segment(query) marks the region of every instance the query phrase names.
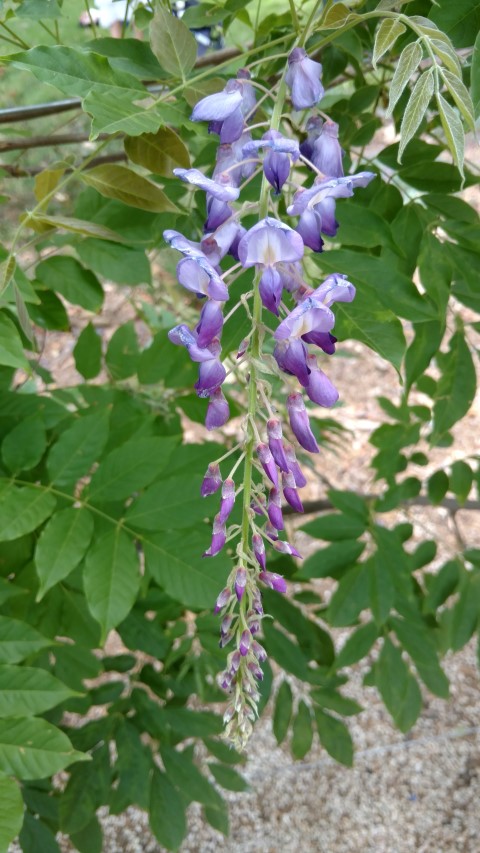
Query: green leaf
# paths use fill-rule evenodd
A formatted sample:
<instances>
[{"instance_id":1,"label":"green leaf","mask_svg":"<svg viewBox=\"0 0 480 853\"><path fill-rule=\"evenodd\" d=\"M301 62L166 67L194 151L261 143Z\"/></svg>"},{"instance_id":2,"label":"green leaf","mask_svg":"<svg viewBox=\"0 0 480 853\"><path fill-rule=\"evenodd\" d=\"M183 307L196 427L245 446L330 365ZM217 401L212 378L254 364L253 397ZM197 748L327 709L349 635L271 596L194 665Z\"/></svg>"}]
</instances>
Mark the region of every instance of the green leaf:
<instances>
[{"instance_id":1,"label":"green leaf","mask_svg":"<svg viewBox=\"0 0 480 853\"><path fill-rule=\"evenodd\" d=\"M300 572L295 576L300 579L323 577L332 577L337 579L347 569L354 565L364 550L366 544L355 540L350 540L346 539L332 544L331 545L316 552L302 564Z\"/></svg>"},{"instance_id":2,"label":"green leaf","mask_svg":"<svg viewBox=\"0 0 480 853\"><path fill-rule=\"evenodd\" d=\"M111 89L120 93L122 89L137 89L137 98L147 91L139 80L132 75L119 72L111 67L107 58L94 53L87 53L74 47L54 46L38 46L27 51L11 55L7 58L14 66L29 71L40 81L55 86L70 97L86 97L94 84Z\"/></svg>"},{"instance_id":3,"label":"green leaf","mask_svg":"<svg viewBox=\"0 0 480 853\"><path fill-rule=\"evenodd\" d=\"M105 743L92 751L92 760L87 764L78 764L72 769L70 777L60 799L59 808L60 826L61 830L69 834L77 833L89 825L95 814L96 809L109 799L111 782L111 773L109 759L109 746Z\"/></svg>"},{"instance_id":4,"label":"green leaf","mask_svg":"<svg viewBox=\"0 0 480 853\"><path fill-rule=\"evenodd\" d=\"M453 73L447 69L441 71L442 77L447 88L458 109L465 119L471 130L475 130L474 108L471 97L466 87L459 76L455 73Z\"/></svg>"},{"instance_id":5,"label":"green leaf","mask_svg":"<svg viewBox=\"0 0 480 853\"><path fill-rule=\"evenodd\" d=\"M457 76L461 76L461 66L457 55L450 43L437 39L430 39L430 46L443 63L451 72Z\"/></svg>"},{"instance_id":6,"label":"green leaf","mask_svg":"<svg viewBox=\"0 0 480 853\"><path fill-rule=\"evenodd\" d=\"M421 122L426 111L434 90L434 75L432 67L421 74L416 83L406 107L402 120L400 131L401 138L398 157L400 163L402 154L406 146L417 130Z\"/></svg>"},{"instance_id":7,"label":"green leaf","mask_svg":"<svg viewBox=\"0 0 480 853\"><path fill-rule=\"evenodd\" d=\"M478 118L480 114L480 32L476 38L472 57L471 72L471 94L474 107L474 112L475 118Z\"/></svg>"},{"instance_id":8,"label":"green leaf","mask_svg":"<svg viewBox=\"0 0 480 853\"><path fill-rule=\"evenodd\" d=\"M397 19L391 18L386 18L381 23L377 31L375 39L372 61L374 68L376 68L378 61L393 45L397 39L406 29L405 25Z\"/></svg>"},{"instance_id":9,"label":"green leaf","mask_svg":"<svg viewBox=\"0 0 480 853\"><path fill-rule=\"evenodd\" d=\"M334 541L354 539L362 535L366 528L366 522L358 518L341 514L325 514L301 527L304 532L316 538L328 541Z\"/></svg>"},{"instance_id":10,"label":"green leaf","mask_svg":"<svg viewBox=\"0 0 480 853\"><path fill-rule=\"evenodd\" d=\"M117 381L128 378L136 372L139 360L140 352L134 322L130 321L119 327L114 333L109 342L105 358L106 365L113 379Z\"/></svg>"},{"instance_id":11,"label":"green leaf","mask_svg":"<svg viewBox=\"0 0 480 853\"><path fill-rule=\"evenodd\" d=\"M95 813L89 823L76 833L70 833L71 842L80 853L102 853L103 847L103 835L101 825Z\"/></svg>"},{"instance_id":12,"label":"green leaf","mask_svg":"<svg viewBox=\"0 0 480 853\"><path fill-rule=\"evenodd\" d=\"M449 487L449 479L445 471L441 470L437 470L428 480L427 488L428 496L433 505L437 505L441 503L447 492Z\"/></svg>"},{"instance_id":13,"label":"green leaf","mask_svg":"<svg viewBox=\"0 0 480 853\"><path fill-rule=\"evenodd\" d=\"M125 533L119 527L96 541L88 553L85 561L84 584L88 606L93 616L102 626L102 643L104 642L109 630L117 626L127 615L133 606L140 586L140 579L137 553L132 539Z\"/></svg>"},{"instance_id":14,"label":"green leaf","mask_svg":"<svg viewBox=\"0 0 480 853\"><path fill-rule=\"evenodd\" d=\"M404 620L394 618L391 623L402 646L412 659L419 675L429 690L441 698L448 699L449 695L449 682L438 661L436 646L432 636L427 627L419 623L415 623L412 619Z\"/></svg>"},{"instance_id":15,"label":"green leaf","mask_svg":"<svg viewBox=\"0 0 480 853\"><path fill-rule=\"evenodd\" d=\"M202 500L199 496L202 478L188 475L174 477L153 485L130 506L126 515L127 523L133 527L143 530L169 530L190 528L205 517L207 510Z\"/></svg>"},{"instance_id":16,"label":"green leaf","mask_svg":"<svg viewBox=\"0 0 480 853\"><path fill-rule=\"evenodd\" d=\"M436 97L439 114L449 149L458 168L463 177L464 171L463 167L464 161L465 137L462 123L458 114L443 97L441 94L437 93Z\"/></svg>"},{"instance_id":17,"label":"green leaf","mask_svg":"<svg viewBox=\"0 0 480 853\"><path fill-rule=\"evenodd\" d=\"M34 230L42 232L49 229L65 230L68 232L88 237L92 237L105 240L117 242L122 242L124 238L110 229L92 222L80 219L42 214L37 214L29 216L25 223Z\"/></svg>"},{"instance_id":18,"label":"green leaf","mask_svg":"<svg viewBox=\"0 0 480 853\"><path fill-rule=\"evenodd\" d=\"M369 508L366 500L354 492L343 490L329 489L327 494L329 499L336 508L346 515L349 515L365 523L368 523L369 513Z\"/></svg>"},{"instance_id":19,"label":"green leaf","mask_svg":"<svg viewBox=\"0 0 480 853\"><path fill-rule=\"evenodd\" d=\"M374 211L357 203L345 201L335 213L341 229L338 235L338 240L343 245L350 245L371 248L381 245L385 245L395 248L395 244L388 223Z\"/></svg>"},{"instance_id":20,"label":"green leaf","mask_svg":"<svg viewBox=\"0 0 480 853\"><path fill-rule=\"evenodd\" d=\"M197 531L190 533L185 532L181 534L177 532L165 533L142 539L147 568L161 588L175 600L193 609L210 608L218 595L224 583L225 565L221 557L202 559L201 555L207 544L206 538Z\"/></svg>"},{"instance_id":21,"label":"green leaf","mask_svg":"<svg viewBox=\"0 0 480 853\"><path fill-rule=\"evenodd\" d=\"M9 255L6 260L0 263L0 295L4 292L8 286L15 272L17 264L16 259L14 255Z\"/></svg>"},{"instance_id":22,"label":"green leaf","mask_svg":"<svg viewBox=\"0 0 480 853\"><path fill-rule=\"evenodd\" d=\"M178 208L170 201L160 187L156 184L125 166L117 164L104 164L80 173L83 182L93 187L105 197L116 199L132 207L153 212L178 212Z\"/></svg>"},{"instance_id":23,"label":"green leaf","mask_svg":"<svg viewBox=\"0 0 480 853\"><path fill-rule=\"evenodd\" d=\"M0 719L0 771L23 780L34 779L42 779L57 773L74 762L88 760L88 756L73 749L72 745L66 735L43 719L33 717L27 718Z\"/></svg>"},{"instance_id":24,"label":"green leaf","mask_svg":"<svg viewBox=\"0 0 480 853\"><path fill-rule=\"evenodd\" d=\"M32 321L37 325L48 330L69 331L70 327L69 317L61 300L55 293L39 285L37 289L38 304L31 305L29 310Z\"/></svg>"},{"instance_id":25,"label":"green leaf","mask_svg":"<svg viewBox=\"0 0 480 853\"><path fill-rule=\"evenodd\" d=\"M369 564L365 562L349 570L341 579L335 592L330 601L327 613L330 624L334 626L343 626L352 624L358 617L361 611L369 606L369 591L370 573Z\"/></svg>"},{"instance_id":26,"label":"green leaf","mask_svg":"<svg viewBox=\"0 0 480 853\"><path fill-rule=\"evenodd\" d=\"M308 681L309 677L309 671L306 658L298 646L291 641L286 635L275 628L268 622L264 626L264 633L265 645L270 656L274 658L281 666L284 670L293 674L299 678Z\"/></svg>"},{"instance_id":27,"label":"green leaf","mask_svg":"<svg viewBox=\"0 0 480 853\"><path fill-rule=\"evenodd\" d=\"M455 591L460 577L459 564L457 560L451 560L444 564L436 574L425 576L428 581L427 590L427 595L425 599L425 607L427 611L434 611L445 602L448 597Z\"/></svg>"},{"instance_id":28,"label":"green leaf","mask_svg":"<svg viewBox=\"0 0 480 853\"><path fill-rule=\"evenodd\" d=\"M10 843L14 841L21 829L24 817L24 804L20 788L16 780L0 773L0 849L1 853L7 853L10 848Z\"/></svg>"},{"instance_id":29,"label":"green leaf","mask_svg":"<svg viewBox=\"0 0 480 853\"><path fill-rule=\"evenodd\" d=\"M169 779L189 800L193 800L214 808L222 809L223 799L213 786L198 769L186 752L181 752L164 744L160 748L160 752L165 769Z\"/></svg>"},{"instance_id":30,"label":"green leaf","mask_svg":"<svg viewBox=\"0 0 480 853\"><path fill-rule=\"evenodd\" d=\"M322 25L327 29L335 29L344 26L349 20L349 22L359 18L357 14L353 12L342 2L337 2L328 9L322 21Z\"/></svg>"},{"instance_id":31,"label":"green leaf","mask_svg":"<svg viewBox=\"0 0 480 853\"><path fill-rule=\"evenodd\" d=\"M249 786L245 779L236 771L232 768L222 764L209 763L208 766L216 781L220 786L228 790L238 792L249 791Z\"/></svg>"},{"instance_id":32,"label":"green leaf","mask_svg":"<svg viewBox=\"0 0 480 853\"><path fill-rule=\"evenodd\" d=\"M164 470L177 443L177 438L148 437L129 441L110 452L100 464L92 478L89 488L89 499L93 502L119 501L127 498L134 492L146 486Z\"/></svg>"},{"instance_id":33,"label":"green leaf","mask_svg":"<svg viewBox=\"0 0 480 853\"><path fill-rule=\"evenodd\" d=\"M473 483L473 473L471 468L466 462L459 460L452 464L449 479L451 489L457 498L458 502L462 505L468 497Z\"/></svg>"},{"instance_id":34,"label":"green leaf","mask_svg":"<svg viewBox=\"0 0 480 853\"><path fill-rule=\"evenodd\" d=\"M278 744L282 743L285 738L291 721L293 706L293 698L291 688L288 682L284 680L280 685L276 697L272 725L274 734Z\"/></svg>"},{"instance_id":35,"label":"green leaf","mask_svg":"<svg viewBox=\"0 0 480 853\"><path fill-rule=\"evenodd\" d=\"M4 616L0 616L0 663L16 663L21 661L33 654L52 645L53 641L45 637L34 628L27 623L16 619L12 619Z\"/></svg>"},{"instance_id":36,"label":"green leaf","mask_svg":"<svg viewBox=\"0 0 480 853\"><path fill-rule=\"evenodd\" d=\"M135 163L147 169L154 174L166 177L173 177L173 168L177 167L190 168L190 156L187 148L175 131L168 127L162 127L155 133L143 134L139 136L126 138L124 144L125 150L129 159Z\"/></svg>"},{"instance_id":37,"label":"green leaf","mask_svg":"<svg viewBox=\"0 0 480 853\"><path fill-rule=\"evenodd\" d=\"M84 264L105 278L116 283L134 285L151 283L150 263L143 249L138 249L116 243L94 239L84 239L75 246L76 250Z\"/></svg>"},{"instance_id":38,"label":"green leaf","mask_svg":"<svg viewBox=\"0 0 480 853\"><path fill-rule=\"evenodd\" d=\"M475 0L457 0L453 3L448 0L441 0L431 7L429 16L441 30L451 38L454 44L458 48L471 46L475 35L480 27L480 10Z\"/></svg>"},{"instance_id":39,"label":"green leaf","mask_svg":"<svg viewBox=\"0 0 480 853\"><path fill-rule=\"evenodd\" d=\"M28 486L19 488L8 482L0 481L5 486L0 494L0 541L7 541L14 540L36 529L52 513L56 503L55 497L43 488L39 489Z\"/></svg>"},{"instance_id":40,"label":"green leaf","mask_svg":"<svg viewBox=\"0 0 480 853\"><path fill-rule=\"evenodd\" d=\"M299 703L297 713L294 719L292 729L291 751L295 759L300 760L304 758L311 748L313 740L313 731L311 711L309 707L303 699Z\"/></svg>"},{"instance_id":41,"label":"green leaf","mask_svg":"<svg viewBox=\"0 0 480 853\"><path fill-rule=\"evenodd\" d=\"M214 740L210 738L204 738L204 743L207 748L214 756L219 761L223 763L234 764L245 763L245 755L238 752L232 747L228 745L222 740Z\"/></svg>"},{"instance_id":42,"label":"green leaf","mask_svg":"<svg viewBox=\"0 0 480 853\"><path fill-rule=\"evenodd\" d=\"M419 324L415 326L415 335L414 339L407 349L405 360L405 369L407 388L409 389L412 385L423 373L429 365L432 359L438 350L443 336L443 324L439 321L435 320Z\"/></svg>"},{"instance_id":43,"label":"green leaf","mask_svg":"<svg viewBox=\"0 0 480 853\"><path fill-rule=\"evenodd\" d=\"M30 366L25 356L20 336L13 322L4 314L0 312L0 365L3 365L23 370L30 374Z\"/></svg>"},{"instance_id":44,"label":"green leaf","mask_svg":"<svg viewBox=\"0 0 480 853\"><path fill-rule=\"evenodd\" d=\"M433 412L434 426L432 441L436 440L448 430L467 413L474 399L476 388L476 375L472 357L464 336L463 332L459 330L454 333L449 342L449 351L441 356L439 363L441 374L437 387Z\"/></svg>"},{"instance_id":45,"label":"green leaf","mask_svg":"<svg viewBox=\"0 0 480 853\"><path fill-rule=\"evenodd\" d=\"M168 119L165 113L165 106L158 102L144 90L140 92L135 89L121 89L117 87L94 85L83 101L83 110L92 117L91 139L96 140L100 133L114 134L121 132L134 136L150 132L155 133Z\"/></svg>"},{"instance_id":46,"label":"green leaf","mask_svg":"<svg viewBox=\"0 0 480 853\"><path fill-rule=\"evenodd\" d=\"M117 753L117 758L114 769L118 779L118 786L111 792L110 809L112 814L119 814L134 803L145 809L148 809L150 790L150 775L154 765L150 749L141 740L140 735L134 725L125 719L122 724L116 728L115 738Z\"/></svg>"},{"instance_id":47,"label":"green leaf","mask_svg":"<svg viewBox=\"0 0 480 853\"><path fill-rule=\"evenodd\" d=\"M19 842L24 853L35 853L40 850L44 853L60 853L60 849L56 841L55 836L46 824L41 820L32 816L29 812L26 811L22 828L19 838Z\"/></svg>"},{"instance_id":48,"label":"green leaf","mask_svg":"<svg viewBox=\"0 0 480 853\"><path fill-rule=\"evenodd\" d=\"M390 568L384 550L379 550L373 556L369 564L370 570L370 605L375 622L380 626L384 624L388 617L393 606L395 597L395 591L390 572Z\"/></svg>"},{"instance_id":49,"label":"green leaf","mask_svg":"<svg viewBox=\"0 0 480 853\"><path fill-rule=\"evenodd\" d=\"M101 369L102 357L102 341L100 335L96 332L92 323L88 323L80 334L73 350L73 354L77 371L86 379L91 379L97 376Z\"/></svg>"},{"instance_id":50,"label":"green leaf","mask_svg":"<svg viewBox=\"0 0 480 853\"><path fill-rule=\"evenodd\" d=\"M0 717L16 717L40 714L61 703L74 694L72 690L45 670L31 667L7 665L1 665L0 670Z\"/></svg>"},{"instance_id":51,"label":"green leaf","mask_svg":"<svg viewBox=\"0 0 480 853\"><path fill-rule=\"evenodd\" d=\"M348 716L356 715L362 711L362 706L353 700L344 696L332 689L315 689L311 691L311 698L322 707L327 709L332 710L341 715Z\"/></svg>"},{"instance_id":52,"label":"green leaf","mask_svg":"<svg viewBox=\"0 0 480 853\"><path fill-rule=\"evenodd\" d=\"M412 728L420 713L422 705L421 694L416 680L402 657L400 650L386 637L376 668L376 683L386 707L398 728L403 732L407 732Z\"/></svg>"},{"instance_id":53,"label":"green leaf","mask_svg":"<svg viewBox=\"0 0 480 853\"><path fill-rule=\"evenodd\" d=\"M166 7L157 6L150 28L151 48L161 66L169 73L180 78L184 81L194 65L197 57L197 44L195 38L184 23L173 15Z\"/></svg>"},{"instance_id":54,"label":"green leaf","mask_svg":"<svg viewBox=\"0 0 480 853\"><path fill-rule=\"evenodd\" d=\"M314 711L315 715L318 733L323 746L332 758L341 763L349 767L353 765L353 744L350 733L346 725L336 718L316 707Z\"/></svg>"},{"instance_id":55,"label":"green leaf","mask_svg":"<svg viewBox=\"0 0 480 853\"><path fill-rule=\"evenodd\" d=\"M52 516L43 530L37 543L34 560L36 568L40 581L40 588L36 598L39 602L48 590L71 573L80 562L88 548L93 534L93 517L86 508L75 509L67 508L56 513Z\"/></svg>"},{"instance_id":56,"label":"green leaf","mask_svg":"<svg viewBox=\"0 0 480 853\"><path fill-rule=\"evenodd\" d=\"M464 579L459 598L453 609L451 628L450 648L454 651L459 651L470 639L477 625L480 613L480 573L476 572L475 574L470 574Z\"/></svg>"},{"instance_id":57,"label":"green leaf","mask_svg":"<svg viewBox=\"0 0 480 853\"><path fill-rule=\"evenodd\" d=\"M42 417L38 414L33 414L16 425L5 437L2 444L2 458L9 470L15 473L36 467L44 454L47 444L45 425Z\"/></svg>"},{"instance_id":58,"label":"green leaf","mask_svg":"<svg viewBox=\"0 0 480 853\"><path fill-rule=\"evenodd\" d=\"M59 293L69 302L82 307L89 311L98 312L102 306L104 295L102 287L95 275L89 270L85 269L75 258L66 256L55 256L47 259L39 263L36 268L36 278L50 289Z\"/></svg>"},{"instance_id":59,"label":"green leaf","mask_svg":"<svg viewBox=\"0 0 480 853\"><path fill-rule=\"evenodd\" d=\"M368 653L379 636L379 630L377 625L373 622L369 622L356 629L348 638L345 644L338 653L335 662L335 669L340 669L344 667L349 666L363 659Z\"/></svg>"},{"instance_id":60,"label":"green leaf","mask_svg":"<svg viewBox=\"0 0 480 853\"><path fill-rule=\"evenodd\" d=\"M210 806L204 806L203 813L205 820L216 830L221 833L227 838L230 830L229 823L228 805L224 802L221 808L214 808Z\"/></svg>"},{"instance_id":61,"label":"green leaf","mask_svg":"<svg viewBox=\"0 0 480 853\"><path fill-rule=\"evenodd\" d=\"M107 442L109 428L108 424L109 412L106 408L102 408L89 414L83 415L76 420L73 425L64 431L51 449L47 461L47 468L51 482L59 487L71 486L88 473L93 463L97 461Z\"/></svg>"},{"instance_id":62,"label":"green leaf","mask_svg":"<svg viewBox=\"0 0 480 853\"><path fill-rule=\"evenodd\" d=\"M403 51L396 65L395 72L390 85L389 98L389 103L386 115L389 117L392 113L395 106L402 94L404 89L414 73L417 71L423 56L423 51L420 42L416 41L406 46Z\"/></svg>"}]
</instances>

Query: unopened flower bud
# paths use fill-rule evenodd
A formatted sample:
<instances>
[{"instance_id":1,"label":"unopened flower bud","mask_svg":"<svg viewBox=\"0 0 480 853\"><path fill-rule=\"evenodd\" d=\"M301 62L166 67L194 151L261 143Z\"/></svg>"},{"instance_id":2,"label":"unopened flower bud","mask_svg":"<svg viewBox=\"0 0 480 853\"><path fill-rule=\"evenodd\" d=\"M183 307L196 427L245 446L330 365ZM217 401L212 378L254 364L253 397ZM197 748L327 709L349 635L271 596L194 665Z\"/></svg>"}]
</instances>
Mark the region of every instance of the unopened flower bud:
<instances>
[{"instance_id":1,"label":"unopened flower bud","mask_svg":"<svg viewBox=\"0 0 480 853\"><path fill-rule=\"evenodd\" d=\"M211 495L218 491L222 484L222 480L219 465L216 463L209 464L201 486L201 496L204 497Z\"/></svg>"},{"instance_id":2,"label":"unopened flower bud","mask_svg":"<svg viewBox=\"0 0 480 853\"><path fill-rule=\"evenodd\" d=\"M259 662L264 662L267 658L267 654L265 650L261 644L254 640L252 644L252 651L255 656Z\"/></svg>"},{"instance_id":3,"label":"unopened flower bud","mask_svg":"<svg viewBox=\"0 0 480 853\"><path fill-rule=\"evenodd\" d=\"M277 465L283 472L288 472L288 462L286 458L282 440L283 437L281 423L277 418L272 418L267 423L268 443L270 450Z\"/></svg>"},{"instance_id":4,"label":"unopened flower bud","mask_svg":"<svg viewBox=\"0 0 480 853\"><path fill-rule=\"evenodd\" d=\"M247 580L247 571L243 566L237 569L234 583L236 596L239 602L242 598L246 588Z\"/></svg>"},{"instance_id":5,"label":"unopened flower bud","mask_svg":"<svg viewBox=\"0 0 480 853\"><path fill-rule=\"evenodd\" d=\"M266 571L259 574L259 578L265 585L274 590L283 593L285 593L287 589L287 585L285 579L280 575L276 573Z\"/></svg>"},{"instance_id":6,"label":"unopened flower bud","mask_svg":"<svg viewBox=\"0 0 480 853\"><path fill-rule=\"evenodd\" d=\"M265 472L275 487L278 487L278 474L277 469L273 455L268 445L261 443L256 448L258 457Z\"/></svg>"},{"instance_id":7,"label":"unopened flower bud","mask_svg":"<svg viewBox=\"0 0 480 853\"><path fill-rule=\"evenodd\" d=\"M283 493L286 500L293 509L297 512L303 512L303 506L295 487L295 480L293 475L290 471L288 474L282 473L282 479Z\"/></svg>"},{"instance_id":8,"label":"unopened flower bud","mask_svg":"<svg viewBox=\"0 0 480 853\"><path fill-rule=\"evenodd\" d=\"M231 598L231 590L227 587L222 590L222 591L218 596L214 610L215 613L218 613L227 606Z\"/></svg>"},{"instance_id":9,"label":"unopened flower bud","mask_svg":"<svg viewBox=\"0 0 480 853\"><path fill-rule=\"evenodd\" d=\"M294 448L290 445L285 445L285 451L289 466L294 478L296 486L299 488L304 486L308 483L297 461L295 452Z\"/></svg>"},{"instance_id":10,"label":"unopened flower bud","mask_svg":"<svg viewBox=\"0 0 480 853\"><path fill-rule=\"evenodd\" d=\"M216 515L214 519L213 528L212 540L210 548L203 554L203 557L211 557L216 555L221 551L225 544L226 540L226 535L225 524L220 520L219 515Z\"/></svg>"},{"instance_id":11,"label":"unopened flower bud","mask_svg":"<svg viewBox=\"0 0 480 853\"><path fill-rule=\"evenodd\" d=\"M276 530L284 530L284 525L281 507L281 497L280 492L277 488L272 488L269 494L269 498L267 507L268 517L270 522Z\"/></svg>"},{"instance_id":12,"label":"unopened flower bud","mask_svg":"<svg viewBox=\"0 0 480 853\"><path fill-rule=\"evenodd\" d=\"M320 451L316 440L311 430L308 414L303 401L301 394L290 394L287 399L287 408L289 415L290 425L295 436L303 448L312 453L316 453Z\"/></svg>"},{"instance_id":13,"label":"unopened flower bud","mask_svg":"<svg viewBox=\"0 0 480 853\"><path fill-rule=\"evenodd\" d=\"M239 650L241 655L245 657L248 653L251 644L252 638L251 634L249 630L244 630L242 634L240 639Z\"/></svg>"},{"instance_id":14,"label":"unopened flower bud","mask_svg":"<svg viewBox=\"0 0 480 853\"><path fill-rule=\"evenodd\" d=\"M252 543L254 554L262 570L266 568L266 560L265 547L262 536L259 534L253 534L252 539Z\"/></svg>"},{"instance_id":15,"label":"unopened flower bud","mask_svg":"<svg viewBox=\"0 0 480 853\"><path fill-rule=\"evenodd\" d=\"M303 556L298 552L296 548L285 541L277 540L273 546L278 553L286 554L300 558Z\"/></svg>"},{"instance_id":16,"label":"unopened flower bud","mask_svg":"<svg viewBox=\"0 0 480 853\"><path fill-rule=\"evenodd\" d=\"M220 509L218 516L219 523L225 523L231 513L232 512L235 500L235 485L233 479L226 479L222 486L222 493Z\"/></svg>"}]
</instances>

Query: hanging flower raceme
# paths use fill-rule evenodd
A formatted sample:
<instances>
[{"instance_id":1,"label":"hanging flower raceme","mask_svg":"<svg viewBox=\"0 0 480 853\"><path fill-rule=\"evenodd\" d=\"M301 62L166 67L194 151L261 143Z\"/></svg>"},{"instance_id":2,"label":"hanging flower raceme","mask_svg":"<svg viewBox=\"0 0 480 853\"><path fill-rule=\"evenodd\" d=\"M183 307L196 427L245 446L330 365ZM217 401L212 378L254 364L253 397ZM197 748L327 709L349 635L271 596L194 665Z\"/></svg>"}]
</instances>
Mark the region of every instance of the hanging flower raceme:
<instances>
[{"instance_id":1,"label":"hanging flower raceme","mask_svg":"<svg viewBox=\"0 0 480 853\"><path fill-rule=\"evenodd\" d=\"M208 121L210 131L219 134L220 141L211 178L196 168L174 170L176 176L194 189L205 192L206 214L204 233L187 236L170 229L163 234L168 244L183 255L177 265L177 279L193 299L201 300L198 321L193 328L181 322L168 333L172 343L185 348L192 361L198 364L197 396L207 399L205 425L209 430L222 427L229 418L228 389L231 378L249 387L244 439L207 467L200 493L212 503L214 517L211 540L203 555L212 559L229 547L234 563L213 609L220 617L220 647L231 647L217 684L232 697L224 715L227 737L242 749L255 721L265 650L258 640L263 616L262 587L284 594L288 587L282 575L268 570L268 549L299 560L302 556L286 536L285 506L302 513L301 489L308 483L295 451L317 454L321 450L305 401L309 399L317 406L332 407L339 395L318 359L335 352L335 302L351 303L356 287L341 273L330 274L323 282L309 282L304 273L305 254L323 250L323 236L336 236L335 204L338 199L352 196L355 188L366 186L374 176L370 171L344 177L337 124L314 116L307 123L307 139L301 144L279 130L277 119L259 139L253 139L249 123L255 111L255 93L249 73L243 70L218 93L206 96L193 108L192 121ZM285 78L296 111L315 106L322 96L321 67L299 47L290 52ZM280 220L278 196L294 182L303 157L319 174L310 185L297 188L287 208L289 223ZM248 181L261 164L264 169L256 222L250 220L256 204L250 199L241 207L242 181ZM252 325L246 337L243 331L227 352L220 345L226 322L229 333L235 330L238 313L243 307ZM231 306L231 282L243 270L252 270L252 289ZM268 373L277 373L289 386L284 404L274 403ZM279 319L262 323L262 307ZM241 221L243 214L250 217L247 229ZM280 117L281 104L273 114Z\"/></svg>"}]
</instances>

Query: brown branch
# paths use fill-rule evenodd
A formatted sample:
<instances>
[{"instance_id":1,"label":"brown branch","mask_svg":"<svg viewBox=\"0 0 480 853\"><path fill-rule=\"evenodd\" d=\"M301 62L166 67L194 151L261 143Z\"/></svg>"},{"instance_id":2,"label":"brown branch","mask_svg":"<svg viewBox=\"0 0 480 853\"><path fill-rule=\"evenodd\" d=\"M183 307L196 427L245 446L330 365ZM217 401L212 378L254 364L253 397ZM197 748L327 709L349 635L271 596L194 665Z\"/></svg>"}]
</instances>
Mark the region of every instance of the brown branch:
<instances>
[{"instance_id":1,"label":"brown branch","mask_svg":"<svg viewBox=\"0 0 480 853\"><path fill-rule=\"evenodd\" d=\"M45 170L41 167L29 168L0 163L0 171L3 170L11 177L18 178L35 176ZM95 166L101 165L105 163L111 163L125 161L127 158L125 152L119 152L113 154L101 156L93 159L86 165L85 169L89 169ZM72 172L74 168L68 168L64 171L68 174Z\"/></svg>"},{"instance_id":2,"label":"brown branch","mask_svg":"<svg viewBox=\"0 0 480 853\"><path fill-rule=\"evenodd\" d=\"M90 137L87 133L67 133L66 134L48 135L38 136L27 138L16 138L9 141L0 140L0 152L5 152L45 147L52 147L57 145L76 144L89 141ZM96 139L101 140L109 138L109 134L100 134Z\"/></svg>"}]
</instances>

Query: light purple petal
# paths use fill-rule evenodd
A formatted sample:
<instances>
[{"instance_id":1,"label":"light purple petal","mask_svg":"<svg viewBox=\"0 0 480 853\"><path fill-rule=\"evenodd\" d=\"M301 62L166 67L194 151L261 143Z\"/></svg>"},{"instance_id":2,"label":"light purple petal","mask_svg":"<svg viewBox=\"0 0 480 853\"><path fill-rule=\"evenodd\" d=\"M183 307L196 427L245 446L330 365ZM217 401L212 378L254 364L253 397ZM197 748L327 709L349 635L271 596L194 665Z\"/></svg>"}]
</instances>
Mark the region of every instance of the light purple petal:
<instances>
[{"instance_id":1,"label":"light purple petal","mask_svg":"<svg viewBox=\"0 0 480 853\"><path fill-rule=\"evenodd\" d=\"M199 169L192 169L174 168L173 173L183 181L199 188L207 192L216 199L226 202L238 199L240 190L232 185L228 174L220 173L217 181L207 178ZM223 174L223 180L220 178Z\"/></svg>"},{"instance_id":2,"label":"light purple petal","mask_svg":"<svg viewBox=\"0 0 480 853\"><path fill-rule=\"evenodd\" d=\"M316 440L311 430L309 419L303 400L300 394L290 394L287 399L287 407L291 428L300 445L306 450L312 453L319 453L319 448Z\"/></svg>"},{"instance_id":3,"label":"light purple petal","mask_svg":"<svg viewBox=\"0 0 480 853\"><path fill-rule=\"evenodd\" d=\"M223 315L221 305L213 300L207 300L202 309L199 323L196 328L197 336L197 342L199 347L207 347L212 341L220 336L223 326Z\"/></svg>"},{"instance_id":4,"label":"light purple petal","mask_svg":"<svg viewBox=\"0 0 480 853\"><path fill-rule=\"evenodd\" d=\"M322 370L318 368L315 356L311 355L308 359L310 370L309 382L306 388L306 393L311 400L321 406L331 408L337 401L339 397L339 393L333 384Z\"/></svg>"},{"instance_id":5,"label":"light purple petal","mask_svg":"<svg viewBox=\"0 0 480 853\"><path fill-rule=\"evenodd\" d=\"M288 58L288 62L289 66L285 78L287 84L291 91L292 102L295 110L302 110L316 105L323 95L324 91L323 87L320 81L320 76L322 72L322 65L310 59L303 48L294 48Z\"/></svg>"},{"instance_id":6,"label":"light purple petal","mask_svg":"<svg viewBox=\"0 0 480 853\"><path fill-rule=\"evenodd\" d=\"M280 221L268 217L251 228L241 240L238 249L239 258L244 267L249 267L258 264L270 266L280 262L295 262L302 258L304 250L303 242L299 234Z\"/></svg>"},{"instance_id":7,"label":"light purple petal","mask_svg":"<svg viewBox=\"0 0 480 853\"><path fill-rule=\"evenodd\" d=\"M242 101L242 92L238 89L228 92L224 90L222 92L206 96L197 103L194 108L191 117L191 121L224 121L235 111Z\"/></svg>"},{"instance_id":8,"label":"light purple petal","mask_svg":"<svg viewBox=\"0 0 480 853\"><path fill-rule=\"evenodd\" d=\"M278 306L280 302L283 288L280 274L273 268L267 266L264 270L259 283L259 291L263 305L268 310L278 317Z\"/></svg>"},{"instance_id":9,"label":"light purple petal","mask_svg":"<svg viewBox=\"0 0 480 853\"><path fill-rule=\"evenodd\" d=\"M206 416L205 425L208 430L210 430L222 427L229 420L229 408L228 403L220 388L218 388L211 394Z\"/></svg>"},{"instance_id":10,"label":"light purple petal","mask_svg":"<svg viewBox=\"0 0 480 853\"><path fill-rule=\"evenodd\" d=\"M312 210L307 208L302 213L300 217L295 230L301 235L304 244L315 252L321 252L324 244L321 234L322 228L322 217L316 209Z\"/></svg>"},{"instance_id":11,"label":"light purple petal","mask_svg":"<svg viewBox=\"0 0 480 853\"><path fill-rule=\"evenodd\" d=\"M284 340L291 337L301 337L307 334L313 330L324 332L328 332L334 325L335 321L335 317L332 311L319 300L309 296L301 301L280 324L275 331L274 336L276 340Z\"/></svg>"}]
</instances>

